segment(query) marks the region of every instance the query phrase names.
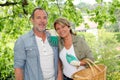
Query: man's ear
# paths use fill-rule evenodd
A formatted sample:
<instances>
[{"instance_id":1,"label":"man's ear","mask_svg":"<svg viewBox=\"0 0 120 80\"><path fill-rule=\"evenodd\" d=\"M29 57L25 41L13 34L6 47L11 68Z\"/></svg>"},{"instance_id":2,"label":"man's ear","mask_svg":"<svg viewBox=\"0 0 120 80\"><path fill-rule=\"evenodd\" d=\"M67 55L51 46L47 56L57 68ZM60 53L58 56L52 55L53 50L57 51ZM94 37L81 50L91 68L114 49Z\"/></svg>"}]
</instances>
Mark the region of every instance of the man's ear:
<instances>
[{"instance_id":1,"label":"man's ear","mask_svg":"<svg viewBox=\"0 0 120 80\"><path fill-rule=\"evenodd\" d=\"M30 18L31 23L33 23L33 18Z\"/></svg>"}]
</instances>

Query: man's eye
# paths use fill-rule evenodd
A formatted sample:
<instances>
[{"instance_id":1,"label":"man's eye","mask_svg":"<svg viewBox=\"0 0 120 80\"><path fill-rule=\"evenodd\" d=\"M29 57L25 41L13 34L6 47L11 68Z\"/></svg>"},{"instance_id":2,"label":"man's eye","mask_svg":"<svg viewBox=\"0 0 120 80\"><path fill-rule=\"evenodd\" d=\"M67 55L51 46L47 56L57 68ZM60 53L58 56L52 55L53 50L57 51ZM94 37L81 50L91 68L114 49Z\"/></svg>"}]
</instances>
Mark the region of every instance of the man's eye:
<instances>
[{"instance_id":1,"label":"man's eye","mask_svg":"<svg viewBox=\"0 0 120 80\"><path fill-rule=\"evenodd\" d=\"M37 17L37 19L40 19L40 17Z\"/></svg>"},{"instance_id":2,"label":"man's eye","mask_svg":"<svg viewBox=\"0 0 120 80\"><path fill-rule=\"evenodd\" d=\"M47 17L44 17L44 19L47 19Z\"/></svg>"}]
</instances>

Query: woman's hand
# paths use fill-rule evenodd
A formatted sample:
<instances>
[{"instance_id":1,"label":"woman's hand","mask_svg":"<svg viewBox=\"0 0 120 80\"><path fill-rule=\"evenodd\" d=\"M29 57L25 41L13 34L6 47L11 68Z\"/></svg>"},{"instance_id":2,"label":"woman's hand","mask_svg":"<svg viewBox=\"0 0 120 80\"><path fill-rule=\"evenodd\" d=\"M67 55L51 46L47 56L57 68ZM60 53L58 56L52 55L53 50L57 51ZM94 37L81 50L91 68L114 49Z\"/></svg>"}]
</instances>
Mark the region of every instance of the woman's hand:
<instances>
[{"instance_id":1,"label":"woman's hand","mask_svg":"<svg viewBox=\"0 0 120 80\"><path fill-rule=\"evenodd\" d=\"M66 58L68 63L74 66L80 66L80 61L74 56L70 54L66 54Z\"/></svg>"},{"instance_id":2,"label":"woman's hand","mask_svg":"<svg viewBox=\"0 0 120 80\"><path fill-rule=\"evenodd\" d=\"M79 61L81 62L80 65L81 66L85 66L86 65L86 61L84 60Z\"/></svg>"},{"instance_id":3,"label":"woman's hand","mask_svg":"<svg viewBox=\"0 0 120 80\"><path fill-rule=\"evenodd\" d=\"M69 64L73 61L78 61L78 59L74 56L70 54L67 53L66 55L66 59Z\"/></svg>"}]
</instances>

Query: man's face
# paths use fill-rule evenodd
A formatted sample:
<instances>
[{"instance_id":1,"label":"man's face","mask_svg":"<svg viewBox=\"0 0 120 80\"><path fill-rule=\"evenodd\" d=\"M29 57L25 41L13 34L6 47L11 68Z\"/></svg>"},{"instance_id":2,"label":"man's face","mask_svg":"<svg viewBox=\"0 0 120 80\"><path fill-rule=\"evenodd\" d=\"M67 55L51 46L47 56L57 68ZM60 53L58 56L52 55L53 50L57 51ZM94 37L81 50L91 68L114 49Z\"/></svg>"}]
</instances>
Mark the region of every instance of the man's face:
<instances>
[{"instance_id":1,"label":"man's face","mask_svg":"<svg viewBox=\"0 0 120 80\"><path fill-rule=\"evenodd\" d=\"M34 18L31 19L33 20L31 20L33 24L34 29L40 32L42 32L46 29L47 21L47 13L43 10L36 10L34 13Z\"/></svg>"}]
</instances>

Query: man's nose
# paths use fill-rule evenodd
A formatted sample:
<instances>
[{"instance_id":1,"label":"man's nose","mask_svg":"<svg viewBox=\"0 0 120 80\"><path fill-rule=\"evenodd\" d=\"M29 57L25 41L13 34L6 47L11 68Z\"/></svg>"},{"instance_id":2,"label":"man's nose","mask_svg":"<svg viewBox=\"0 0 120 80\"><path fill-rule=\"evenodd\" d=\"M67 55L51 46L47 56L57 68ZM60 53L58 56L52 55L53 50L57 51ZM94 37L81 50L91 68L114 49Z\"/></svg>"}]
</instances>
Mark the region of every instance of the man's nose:
<instances>
[{"instance_id":1,"label":"man's nose","mask_svg":"<svg viewBox=\"0 0 120 80\"><path fill-rule=\"evenodd\" d=\"M41 22L44 22L44 19L40 19Z\"/></svg>"}]
</instances>

